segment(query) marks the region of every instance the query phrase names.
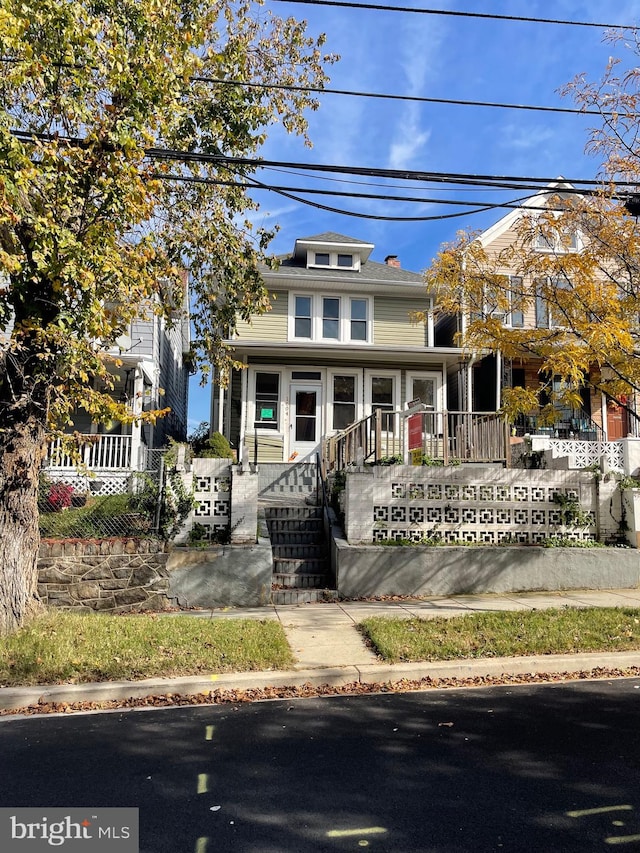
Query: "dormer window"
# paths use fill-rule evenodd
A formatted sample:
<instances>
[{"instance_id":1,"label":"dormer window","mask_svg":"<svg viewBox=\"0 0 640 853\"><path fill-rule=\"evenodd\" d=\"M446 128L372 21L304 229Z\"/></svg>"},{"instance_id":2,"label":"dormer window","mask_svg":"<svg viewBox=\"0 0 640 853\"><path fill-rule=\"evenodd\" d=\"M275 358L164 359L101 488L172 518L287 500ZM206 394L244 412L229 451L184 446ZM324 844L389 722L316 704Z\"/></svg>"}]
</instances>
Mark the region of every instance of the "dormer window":
<instances>
[{"instance_id":1,"label":"dormer window","mask_svg":"<svg viewBox=\"0 0 640 853\"><path fill-rule=\"evenodd\" d=\"M361 260L360 255L352 253L334 251L326 252L320 252L308 250L307 255L307 267L312 268L316 267L321 268L338 269L356 271L360 271Z\"/></svg>"}]
</instances>

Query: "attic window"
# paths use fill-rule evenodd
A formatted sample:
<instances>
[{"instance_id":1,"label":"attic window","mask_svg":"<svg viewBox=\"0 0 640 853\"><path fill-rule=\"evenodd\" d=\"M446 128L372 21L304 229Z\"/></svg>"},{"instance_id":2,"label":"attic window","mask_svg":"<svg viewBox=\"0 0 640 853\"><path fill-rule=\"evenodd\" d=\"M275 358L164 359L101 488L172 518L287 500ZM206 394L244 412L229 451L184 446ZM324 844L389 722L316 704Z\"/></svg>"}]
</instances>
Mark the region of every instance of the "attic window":
<instances>
[{"instance_id":1,"label":"attic window","mask_svg":"<svg viewBox=\"0 0 640 853\"><path fill-rule=\"evenodd\" d=\"M329 253L315 253L315 265L321 265L328 266L330 263L330 257Z\"/></svg>"},{"instance_id":2,"label":"attic window","mask_svg":"<svg viewBox=\"0 0 640 853\"><path fill-rule=\"evenodd\" d=\"M338 254L337 259L337 265L340 267L349 267L349 268L353 267L353 254Z\"/></svg>"}]
</instances>

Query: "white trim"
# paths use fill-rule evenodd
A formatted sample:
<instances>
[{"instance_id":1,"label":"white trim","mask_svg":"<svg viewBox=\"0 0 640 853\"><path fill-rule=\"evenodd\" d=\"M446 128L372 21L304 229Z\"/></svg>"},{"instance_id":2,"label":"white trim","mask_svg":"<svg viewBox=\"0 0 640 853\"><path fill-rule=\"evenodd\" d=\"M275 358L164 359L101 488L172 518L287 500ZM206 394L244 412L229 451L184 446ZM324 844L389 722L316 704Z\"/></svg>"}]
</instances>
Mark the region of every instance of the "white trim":
<instances>
[{"instance_id":1,"label":"white trim","mask_svg":"<svg viewBox=\"0 0 640 853\"><path fill-rule=\"evenodd\" d=\"M401 391L401 379L402 381L401 371L394 371L382 369L365 369L364 373L365 379L364 397L365 415L371 414L372 410L372 389L371 380L375 377L392 377L394 380L393 397L392 403L394 412L400 409Z\"/></svg>"},{"instance_id":2,"label":"white trim","mask_svg":"<svg viewBox=\"0 0 640 853\"><path fill-rule=\"evenodd\" d=\"M354 409L355 413L354 422L363 418L363 411L362 371L346 366L342 369L338 368L333 368L327 369L326 392L326 422L325 435L332 435L338 431L333 427L334 401L334 377L339 376L352 377L355 379L354 388Z\"/></svg>"},{"instance_id":3,"label":"white trim","mask_svg":"<svg viewBox=\"0 0 640 853\"><path fill-rule=\"evenodd\" d=\"M371 346L373 341L373 299L369 296L350 292L339 294L331 292L322 292L312 293L301 291L291 290L289 294L288 307L288 319L287 340L291 343L303 343L322 344L332 346ZM298 297L310 299L311 305L311 337L296 337L295 332L296 310L296 301ZM324 313L324 299L337 299L339 303L338 338L326 338L322 336ZM366 303L366 340L351 339L351 305L353 299Z\"/></svg>"},{"instance_id":4,"label":"white trim","mask_svg":"<svg viewBox=\"0 0 640 853\"><path fill-rule=\"evenodd\" d=\"M478 240L485 249L488 244L499 238L506 232L524 215L530 215L530 208L538 209L546 207L546 202L550 195L562 193L563 189L574 189L573 185L566 181L561 176L555 181L551 182L537 193L523 201L519 208L511 211L478 236Z\"/></svg>"},{"instance_id":5,"label":"white trim","mask_svg":"<svg viewBox=\"0 0 640 853\"><path fill-rule=\"evenodd\" d=\"M433 371L406 370L405 387L406 404L416 397L413 388L415 380L433 380L435 384L434 393L434 411L442 411L444 408L442 396L443 382L443 372Z\"/></svg>"}]
</instances>

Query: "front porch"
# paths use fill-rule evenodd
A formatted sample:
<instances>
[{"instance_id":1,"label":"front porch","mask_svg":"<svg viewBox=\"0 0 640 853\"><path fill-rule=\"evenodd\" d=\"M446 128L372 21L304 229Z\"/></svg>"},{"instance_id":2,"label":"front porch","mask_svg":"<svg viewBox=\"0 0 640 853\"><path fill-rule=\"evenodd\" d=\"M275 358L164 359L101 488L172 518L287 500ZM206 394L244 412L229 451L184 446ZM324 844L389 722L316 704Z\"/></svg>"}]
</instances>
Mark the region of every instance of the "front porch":
<instances>
[{"instance_id":1,"label":"front porch","mask_svg":"<svg viewBox=\"0 0 640 853\"><path fill-rule=\"evenodd\" d=\"M150 450L140 441L140 430L137 434L125 435L107 434L103 435L89 434L81 434L77 437L78 447L78 455L72 454L65 448L63 440L59 438L53 439L49 445L45 466L45 474L51 481L64 482L73 486L76 492L98 496L128 493L131 489L132 476L138 472L157 469L159 461L153 458L159 452Z\"/></svg>"}]
</instances>

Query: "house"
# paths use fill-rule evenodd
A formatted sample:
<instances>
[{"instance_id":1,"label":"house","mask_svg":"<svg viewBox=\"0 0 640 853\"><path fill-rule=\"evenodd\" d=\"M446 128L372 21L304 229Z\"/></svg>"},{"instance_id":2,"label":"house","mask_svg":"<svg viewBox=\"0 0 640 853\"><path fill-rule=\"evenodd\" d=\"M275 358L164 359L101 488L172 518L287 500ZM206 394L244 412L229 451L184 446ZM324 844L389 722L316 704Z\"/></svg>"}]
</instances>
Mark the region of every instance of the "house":
<instances>
[{"instance_id":1,"label":"house","mask_svg":"<svg viewBox=\"0 0 640 853\"><path fill-rule=\"evenodd\" d=\"M296 239L292 252L279 258L278 269L263 268L262 274L270 295L271 311L240 324L230 343L246 368L233 373L227 388L213 394L211 428L225 434L242 459L282 463L314 460L324 438L340 431L380 408L384 426L411 401L421 401L430 409L441 411L446 400L448 376L456 371L462 355L459 347L434 345L433 297L426 290L422 274L403 270L397 256L389 255L381 262L372 259L373 243L331 232ZM413 312L424 312L426 323L412 319Z\"/></svg>"},{"instance_id":2,"label":"house","mask_svg":"<svg viewBox=\"0 0 640 853\"><path fill-rule=\"evenodd\" d=\"M439 317L436 323L435 338L437 344L446 345L464 338L468 325L474 317L497 320L510 329L553 330L562 328L559 311L550 305L535 274L523 275L508 251L521 240L521 228L527 222L535 222L540 210L549 209L563 199L575 194L574 188L561 177L528 199L478 236L477 241L489 258L500 255L499 274L507 280L508 305L502 304L497 311L489 302L466 313ZM541 411L533 411L518 418L512 427L516 434L541 434L557 438L591 440L611 440L627 437L630 427L625 410L596 390L599 368L593 364L586 381L577 390L581 398L580 407L557 406L553 424L539 417ZM505 389L537 387L541 382L542 359L523 353L522 358L507 358L500 351L490 354L473 354L471 367L467 366L458 383L466 383L466 393L473 410L489 411L501 409ZM541 231L534 239L532 247L536 253L557 258L562 266L562 255L580 253L585 236L578 232L564 235L562 239ZM563 383L559 376L545 377L554 396L562 393ZM565 272L565 278L549 281L549 287L568 288L572 285ZM540 392L540 410L548 401L547 392ZM519 304L516 294L529 294Z\"/></svg>"},{"instance_id":3,"label":"house","mask_svg":"<svg viewBox=\"0 0 640 853\"><path fill-rule=\"evenodd\" d=\"M143 312L131 322L126 334L120 336L106 352L116 360L110 368L114 387L108 391L121 402L126 402L134 413L168 408L169 412L154 423L135 422L126 425L116 421L97 424L82 408L75 411L69 431L79 433L87 439L81 450L81 460L92 475L86 483L94 494L110 494L128 491L132 472L158 469L158 450L166 447L169 439L186 440L189 369L186 356L190 348L190 326L188 316L188 281L184 274L184 302L173 311L170 321L150 311ZM87 479L74 460L62 452L60 440L51 442L46 466L48 478L74 483L78 478Z\"/></svg>"}]
</instances>

